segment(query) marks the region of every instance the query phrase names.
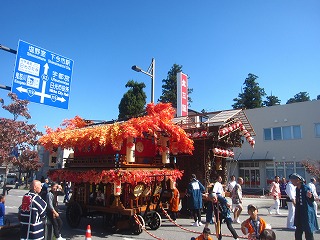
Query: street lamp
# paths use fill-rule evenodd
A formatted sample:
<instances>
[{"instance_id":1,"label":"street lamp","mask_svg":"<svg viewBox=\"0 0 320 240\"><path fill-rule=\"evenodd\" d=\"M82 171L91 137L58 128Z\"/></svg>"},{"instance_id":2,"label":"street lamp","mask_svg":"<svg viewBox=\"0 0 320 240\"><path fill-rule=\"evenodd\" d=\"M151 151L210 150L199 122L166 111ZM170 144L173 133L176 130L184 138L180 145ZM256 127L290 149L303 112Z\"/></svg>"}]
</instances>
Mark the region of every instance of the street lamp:
<instances>
[{"instance_id":1,"label":"street lamp","mask_svg":"<svg viewBox=\"0 0 320 240\"><path fill-rule=\"evenodd\" d=\"M156 59L152 58L152 61L147 71L142 70L140 67L136 66L137 65L132 66L132 70L136 71L137 72L141 72L151 77L151 84L152 82L151 91L151 103L154 103L154 90L155 74L155 60Z\"/></svg>"}]
</instances>

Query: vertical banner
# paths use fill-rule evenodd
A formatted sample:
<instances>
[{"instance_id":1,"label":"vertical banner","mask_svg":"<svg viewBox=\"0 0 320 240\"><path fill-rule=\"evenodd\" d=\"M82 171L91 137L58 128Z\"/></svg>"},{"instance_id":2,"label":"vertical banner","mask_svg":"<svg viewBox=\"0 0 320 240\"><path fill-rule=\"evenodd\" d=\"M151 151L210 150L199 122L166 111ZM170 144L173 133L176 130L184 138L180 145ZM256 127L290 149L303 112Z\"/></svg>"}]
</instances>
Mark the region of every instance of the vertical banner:
<instances>
[{"instance_id":1,"label":"vertical banner","mask_svg":"<svg viewBox=\"0 0 320 240\"><path fill-rule=\"evenodd\" d=\"M185 74L181 72L178 72L177 75L177 117L183 116L187 116L188 114L188 76Z\"/></svg>"}]
</instances>

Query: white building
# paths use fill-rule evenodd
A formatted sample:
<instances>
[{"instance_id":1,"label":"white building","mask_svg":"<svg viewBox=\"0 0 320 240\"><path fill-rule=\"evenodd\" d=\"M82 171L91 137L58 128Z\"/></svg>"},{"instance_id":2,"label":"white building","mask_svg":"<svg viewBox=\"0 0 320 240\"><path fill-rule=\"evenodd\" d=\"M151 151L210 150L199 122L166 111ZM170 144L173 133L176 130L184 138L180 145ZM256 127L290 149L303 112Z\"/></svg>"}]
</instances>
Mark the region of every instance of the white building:
<instances>
[{"instance_id":1,"label":"white building","mask_svg":"<svg viewBox=\"0 0 320 240\"><path fill-rule=\"evenodd\" d=\"M281 105L244 110L256 134L255 139L256 143L254 149L248 144L243 144L242 148L238 148L234 149L235 155L234 159L228 167L229 175L234 175L243 177L245 182L245 188L261 189L266 188L276 175L288 178L291 173L296 172L305 177L307 182L311 179L300 162L304 160L316 161L320 160L320 100L311 101Z\"/></svg>"}]
</instances>

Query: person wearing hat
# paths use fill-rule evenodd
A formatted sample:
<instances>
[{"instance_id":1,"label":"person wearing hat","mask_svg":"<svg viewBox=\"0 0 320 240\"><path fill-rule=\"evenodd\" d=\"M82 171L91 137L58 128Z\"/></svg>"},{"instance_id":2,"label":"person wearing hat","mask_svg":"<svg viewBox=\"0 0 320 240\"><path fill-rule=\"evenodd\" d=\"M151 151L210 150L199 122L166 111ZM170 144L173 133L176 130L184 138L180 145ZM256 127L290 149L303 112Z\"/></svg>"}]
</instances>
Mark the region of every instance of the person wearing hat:
<instances>
[{"instance_id":1,"label":"person wearing hat","mask_svg":"<svg viewBox=\"0 0 320 240\"><path fill-rule=\"evenodd\" d=\"M315 183L316 185L316 180L315 178L311 178L311 180L309 184L308 185L310 188L315 200L313 203L315 211L317 217L320 217L317 212L317 208L318 208L317 202L319 199L319 197L317 193Z\"/></svg>"},{"instance_id":2,"label":"person wearing hat","mask_svg":"<svg viewBox=\"0 0 320 240\"><path fill-rule=\"evenodd\" d=\"M261 233L267 228L267 224L264 219L258 216L258 209L255 205L251 204L247 206L248 213L250 217L243 222L242 222L241 226L241 230L244 235L245 235L249 234L248 238L251 239L259 239Z\"/></svg>"},{"instance_id":3,"label":"person wearing hat","mask_svg":"<svg viewBox=\"0 0 320 240\"><path fill-rule=\"evenodd\" d=\"M294 223L296 227L295 234L295 240L302 240L302 235L305 231L305 240L314 240L313 232L319 230L316 214L313 206L314 198L310 188L304 183L305 181L303 177L296 173L290 174L290 179L294 186L296 186L296 205Z\"/></svg>"},{"instance_id":4,"label":"person wearing hat","mask_svg":"<svg viewBox=\"0 0 320 240\"><path fill-rule=\"evenodd\" d=\"M213 240L213 239L210 235L210 229L206 227L203 229L203 233L199 236L197 238L193 237L192 236L191 240Z\"/></svg>"}]
</instances>

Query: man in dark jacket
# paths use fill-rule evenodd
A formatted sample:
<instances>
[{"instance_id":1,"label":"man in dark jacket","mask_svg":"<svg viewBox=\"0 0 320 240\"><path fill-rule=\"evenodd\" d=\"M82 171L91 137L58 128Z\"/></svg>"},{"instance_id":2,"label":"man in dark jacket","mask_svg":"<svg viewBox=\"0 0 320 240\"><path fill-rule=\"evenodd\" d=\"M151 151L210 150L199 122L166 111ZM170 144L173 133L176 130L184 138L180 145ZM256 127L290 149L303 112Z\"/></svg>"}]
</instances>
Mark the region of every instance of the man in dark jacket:
<instances>
[{"instance_id":1,"label":"man in dark jacket","mask_svg":"<svg viewBox=\"0 0 320 240\"><path fill-rule=\"evenodd\" d=\"M47 205L45 201L38 195L41 190L41 182L35 179L30 185L30 191L23 196L22 203L20 211L21 235L21 240L28 239L28 240L37 239L44 239L44 224L43 222L45 218Z\"/></svg>"},{"instance_id":2,"label":"man in dark jacket","mask_svg":"<svg viewBox=\"0 0 320 240\"><path fill-rule=\"evenodd\" d=\"M192 174L190 183L189 183L187 191L190 198L190 204L189 206L192 211L195 222L194 222L193 226L199 226L203 225L201 221L201 217L202 199L202 193L206 192L205 191L205 189L203 185L196 179L196 175L194 174Z\"/></svg>"},{"instance_id":3,"label":"man in dark jacket","mask_svg":"<svg viewBox=\"0 0 320 240\"><path fill-rule=\"evenodd\" d=\"M314 240L313 232L319 230L316 214L313 206L314 198L310 188L304 184L304 179L298 173L294 173L290 175L290 179L293 185L296 186L296 205L295 212L294 223L296 227L295 234L295 240L302 240L302 235L305 231L305 240Z\"/></svg>"}]
</instances>

